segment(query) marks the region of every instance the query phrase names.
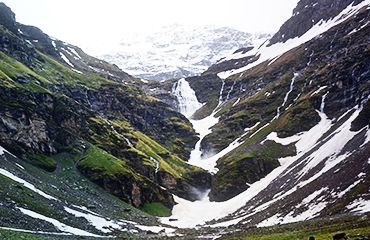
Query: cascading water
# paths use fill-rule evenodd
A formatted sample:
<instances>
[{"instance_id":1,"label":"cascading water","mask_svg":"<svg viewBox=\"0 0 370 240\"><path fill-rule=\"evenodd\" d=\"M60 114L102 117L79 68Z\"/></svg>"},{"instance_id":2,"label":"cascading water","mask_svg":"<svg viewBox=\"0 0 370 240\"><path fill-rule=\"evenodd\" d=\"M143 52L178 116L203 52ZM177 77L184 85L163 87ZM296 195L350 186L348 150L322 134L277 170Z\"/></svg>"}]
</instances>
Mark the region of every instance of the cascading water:
<instances>
[{"instance_id":1,"label":"cascading water","mask_svg":"<svg viewBox=\"0 0 370 240\"><path fill-rule=\"evenodd\" d=\"M203 106L198 100L193 89L191 88L189 83L183 78L177 82L173 85L172 90L172 94L175 95L178 101L178 106L179 112L189 119L190 119L193 114L201 107Z\"/></svg>"},{"instance_id":2,"label":"cascading water","mask_svg":"<svg viewBox=\"0 0 370 240\"><path fill-rule=\"evenodd\" d=\"M215 116L223 102L223 94L225 82L226 81L222 80L222 86L220 90L219 99L217 107L213 110L212 114L207 117L200 120L192 120L191 117L203 104L199 103L194 91L190 86L188 82L184 79L180 79L179 81L174 84L172 90L172 94L176 96L179 104L178 108L180 112L186 116L191 122L195 130L199 134L199 138L200 138L191 154L188 163L202 168L212 173L217 172L215 159L210 157L202 159L201 142L205 136L211 133L211 127L215 125L218 121L218 117Z\"/></svg>"}]
</instances>

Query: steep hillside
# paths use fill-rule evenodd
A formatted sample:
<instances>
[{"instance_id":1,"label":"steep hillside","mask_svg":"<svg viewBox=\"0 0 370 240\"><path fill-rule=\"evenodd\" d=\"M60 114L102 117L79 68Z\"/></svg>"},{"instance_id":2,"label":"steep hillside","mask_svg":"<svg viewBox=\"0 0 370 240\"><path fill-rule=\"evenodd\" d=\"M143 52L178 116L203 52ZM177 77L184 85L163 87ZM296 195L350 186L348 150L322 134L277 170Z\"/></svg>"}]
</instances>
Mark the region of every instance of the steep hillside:
<instances>
[{"instance_id":1,"label":"steep hillside","mask_svg":"<svg viewBox=\"0 0 370 240\"><path fill-rule=\"evenodd\" d=\"M115 66L87 55L81 49L49 37L36 28L18 24L12 11L0 2L0 237L15 239L23 237L51 239L108 237L150 239L307 239L313 235L318 239L332 239L334 234L351 239L369 239L370 182L370 0L343 1L339 0L301 0L290 18L271 39L260 45L242 48L223 58L198 76L155 82L136 79Z\"/></svg>"},{"instance_id":2,"label":"steep hillside","mask_svg":"<svg viewBox=\"0 0 370 240\"><path fill-rule=\"evenodd\" d=\"M212 187L201 201L194 203L179 199L174 199L181 204L175 206L172 217L178 219L176 223L165 222L175 226L189 227L215 219L207 224L212 227L223 227L238 224L236 228L241 229L245 226L269 226L340 214L363 213L368 211L369 201L369 123L368 118L370 67L369 57L370 1L349 2L332 0L320 2L318 8L332 5L331 10L316 11L316 1L300 1L293 15L273 38L258 47L240 50L218 62L198 77L186 79L201 107L194 114L191 121L201 137L188 162L212 172ZM209 215L199 214L200 209L208 209ZM187 88L182 93L192 93ZM294 25L299 31L288 26ZM178 101L188 98L183 96ZM183 213L184 208L190 212Z\"/></svg>"},{"instance_id":3,"label":"steep hillside","mask_svg":"<svg viewBox=\"0 0 370 240\"><path fill-rule=\"evenodd\" d=\"M174 203L171 192L191 200L198 199L195 188L208 188L210 180L206 172L185 162L197 139L194 131L186 118L155 98L147 96L137 86L139 81L115 66L87 55L79 48L49 37L37 28L23 25L16 22L14 13L1 2L0 12L0 146L21 159L17 159L17 163L28 163L32 171L18 169L9 156L1 156L0 167L0 176L8 183L18 182L37 193L29 193L33 196L39 193L23 182L30 180L51 196L56 191L47 186L47 182L62 181L54 186L59 190L64 179L58 177L63 173L72 174L82 181L89 180L123 201L150 213L168 215ZM27 193L15 186L7 191L4 201L14 203L9 210L16 213L13 221L26 212L33 211L52 218L52 208L39 209L33 206L33 197L22 202L14 200ZM86 191L89 198L93 198L93 184L84 185L79 183L71 185L71 190ZM1 211L0 226L12 227L9 221L8 211ZM34 222L25 222L22 228L33 229L33 223L37 229L43 230L42 225L38 225ZM68 192L64 196L55 195L52 202L67 201ZM111 196L109 201L117 202L116 198ZM38 182L45 183L45 189ZM64 181L73 181L77 179L68 179ZM71 196L71 201L78 201Z\"/></svg>"},{"instance_id":4,"label":"steep hillside","mask_svg":"<svg viewBox=\"0 0 370 240\"><path fill-rule=\"evenodd\" d=\"M193 76L202 72L222 57L231 53L235 50L244 47L251 46L257 43L263 42L270 34L252 34L239 31L231 28L210 26L198 27L187 26L176 24L164 27L152 33L130 36L130 35L123 37L118 45L111 48L111 52L104 53L101 57L107 61L116 64L127 71L134 76L151 80L163 80Z\"/></svg>"}]
</instances>

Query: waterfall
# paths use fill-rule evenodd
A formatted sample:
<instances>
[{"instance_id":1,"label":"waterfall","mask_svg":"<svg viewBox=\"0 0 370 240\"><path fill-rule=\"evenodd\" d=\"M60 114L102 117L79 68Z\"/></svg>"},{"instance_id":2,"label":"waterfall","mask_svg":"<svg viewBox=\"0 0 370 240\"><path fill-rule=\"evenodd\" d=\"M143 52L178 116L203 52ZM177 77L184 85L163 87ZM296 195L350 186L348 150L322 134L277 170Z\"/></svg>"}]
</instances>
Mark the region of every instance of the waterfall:
<instances>
[{"instance_id":1,"label":"waterfall","mask_svg":"<svg viewBox=\"0 0 370 240\"><path fill-rule=\"evenodd\" d=\"M190 118L199 108L203 106L198 100L193 89L191 88L189 83L183 78L177 82L173 85L172 90L172 94L175 95L178 101L178 108L179 112L183 114L185 117Z\"/></svg>"},{"instance_id":2,"label":"waterfall","mask_svg":"<svg viewBox=\"0 0 370 240\"><path fill-rule=\"evenodd\" d=\"M218 103L217 107L213 110L213 112L217 112L215 111L219 109L218 108L222 105L223 101L222 96L225 84L225 80L223 78L222 81L222 85L220 90Z\"/></svg>"},{"instance_id":3,"label":"waterfall","mask_svg":"<svg viewBox=\"0 0 370 240\"><path fill-rule=\"evenodd\" d=\"M286 104L288 100L290 93L293 91L294 83L296 79L299 75L299 73L294 73L294 75L292 79L291 78L290 88L288 92L286 94L284 98L283 102L281 106L277 108L277 113L275 117L273 118L276 119L280 117L281 110Z\"/></svg>"},{"instance_id":4,"label":"waterfall","mask_svg":"<svg viewBox=\"0 0 370 240\"><path fill-rule=\"evenodd\" d=\"M155 174L157 174L159 170L160 165L159 161L152 157L150 157L150 160L154 162L155 170Z\"/></svg>"},{"instance_id":5,"label":"waterfall","mask_svg":"<svg viewBox=\"0 0 370 240\"><path fill-rule=\"evenodd\" d=\"M325 101L326 98L329 92L328 92L322 96L322 99L320 107L320 112L323 113L324 113Z\"/></svg>"}]
</instances>

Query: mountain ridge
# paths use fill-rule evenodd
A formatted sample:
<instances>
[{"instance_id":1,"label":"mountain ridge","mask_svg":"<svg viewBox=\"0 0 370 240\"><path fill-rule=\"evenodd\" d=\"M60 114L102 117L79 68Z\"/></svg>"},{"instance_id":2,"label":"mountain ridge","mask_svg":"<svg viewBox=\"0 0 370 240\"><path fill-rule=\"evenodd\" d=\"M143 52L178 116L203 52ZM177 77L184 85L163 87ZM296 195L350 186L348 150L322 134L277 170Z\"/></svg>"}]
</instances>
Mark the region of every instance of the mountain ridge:
<instances>
[{"instance_id":1,"label":"mountain ridge","mask_svg":"<svg viewBox=\"0 0 370 240\"><path fill-rule=\"evenodd\" d=\"M46 234L67 234L72 239L83 237L133 238L146 239L170 238L177 239L240 239L280 239L307 238L314 234L318 239L347 234L348 239L367 238L369 230L370 182L369 176L370 142L369 102L370 90L369 33L370 0L347 2L337 0L324 0L321 6L332 6L330 10L316 11L316 1L301 0L293 15L273 38L256 47L242 48L223 58L197 76L161 81L147 81L138 79L120 71L118 67L83 53L79 48L49 37L36 28L18 25L7 8L0 7L6 13L0 28L0 114L0 192L0 235L20 237L28 234L47 238ZM286 27L294 23L297 29Z\"/></svg>"},{"instance_id":2,"label":"mountain ridge","mask_svg":"<svg viewBox=\"0 0 370 240\"><path fill-rule=\"evenodd\" d=\"M239 48L258 44L268 38L270 34L254 34L246 33L231 28L211 26L197 27L176 24L174 25L166 26L148 35L136 35L133 37L128 36L120 41L111 51L101 55L102 58L109 62L116 64L133 75L140 78L151 80L162 80L186 77L198 74L202 72L221 57Z\"/></svg>"}]
</instances>

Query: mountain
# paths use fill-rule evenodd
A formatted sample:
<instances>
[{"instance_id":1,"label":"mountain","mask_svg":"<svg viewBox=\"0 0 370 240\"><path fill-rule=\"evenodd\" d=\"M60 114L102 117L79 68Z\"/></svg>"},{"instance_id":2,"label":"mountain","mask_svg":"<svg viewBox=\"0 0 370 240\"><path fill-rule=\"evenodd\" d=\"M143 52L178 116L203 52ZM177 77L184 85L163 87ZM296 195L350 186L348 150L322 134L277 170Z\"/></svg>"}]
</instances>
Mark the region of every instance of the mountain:
<instances>
[{"instance_id":1,"label":"mountain","mask_svg":"<svg viewBox=\"0 0 370 240\"><path fill-rule=\"evenodd\" d=\"M369 59L370 4L368 0L351 2L335 0L321 1L309 1L301 0L294 10L293 15L270 40L260 46L241 49L217 62L199 76L148 85L147 92L161 98L179 111L189 112L184 105L192 109L191 121L200 138L188 162L212 172L212 185L210 191L201 201L194 203L177 199L179 204L174 207L172 218L178 218L177 222L163 221L174 226L193 227L198 224L222 229L213 231L214 235L233 234L239 233L235 237L243 236L243 232L256 235L255 227L274 226L313 219L324 221L332 216L347 217L358 214L366 217L370 204L369 160L370 156L369 122L370 64ZM199 213L201 208L210 215ZM196 209L185 213L183 209ZM277 232L285 229L276 227Z\"/></svg>"},{"instance_id":2,"label":"mountain","mask_svg":"<svg viewBox=\"0 0 370 240\"><path fill-rule=\"evenodd\" d=\"M341 0L300 0L290 18L271 39L259 45L241 48L223 57L199 75L163 81L147 81L133 77L116 66L90 56L77 47L49 37L39 29L17 23L13 11L0 3L0 237L4 239L92 239L101 237L123 239L360 239L369 239L370 225L370 40L370 0L345 1Z\"/></svg>"},{"instance_id":3,"label":"mountain","mask_svg":"<svg viewBox=\"0 0 370 240\"><path fill-rule=\"evenodd\" d=\"M164 80L174 78L181 78L196 75L202 72L222 57L240 48L252 46L256 44L261 43L269 37L269 34L250 34L226 27L205 26L203 27L193 27L176 24L174 25L166 26L151 34L129 35L123 38L117 46L112 47L112 51L102 54L101 58L120 67L136 77L152 80Z\"/></svg>"},{"instance_id":4,"label":"mountain","mask_svg":"<svg viewBox=\"0 0 370 240\"><path fill-rule=\"evenodd\" d=\"M190 200L198 199L196 188L209 188L209 174L201 169L185 163L197 139L189 121L185 117L157 99L148 96L137 87L139 81L116 66L90 56L77 47L50 37L39 29L16 22L15 15L5 4L0 3L0 183L0 234L2 239L9 237L4 231L16 228L20 231L28 233L49 232L53 235L103 236L119 230L123 236L136 235L151 235L150 231L165 230L156 219L147 214L168 215L174 204L172 192ZM154 228L147 226L155 224Z\"/></svg>"}]
</instances>

